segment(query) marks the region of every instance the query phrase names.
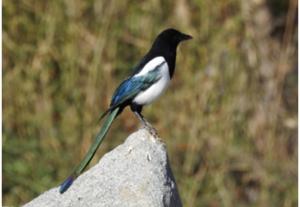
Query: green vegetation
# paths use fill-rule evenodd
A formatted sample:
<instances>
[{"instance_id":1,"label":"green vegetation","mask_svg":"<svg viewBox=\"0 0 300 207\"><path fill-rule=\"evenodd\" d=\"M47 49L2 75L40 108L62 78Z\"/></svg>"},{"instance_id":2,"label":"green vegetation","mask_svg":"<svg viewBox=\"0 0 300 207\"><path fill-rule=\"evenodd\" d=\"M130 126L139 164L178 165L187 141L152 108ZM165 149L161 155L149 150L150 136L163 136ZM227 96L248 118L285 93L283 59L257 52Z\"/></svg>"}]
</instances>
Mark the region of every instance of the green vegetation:
<instances>
[{"instance_id":1,"label":"green vegetation","mask_svg":"<svg viewBox=\"0 0 300 207\"><path fill-rule=\"evenodd\" d=\"M283 206L297 206L297 27L294 22L297 1L282 1L273 5L271 1L243 1L233 0L211 1L202 0L130 1L82 1L54 0L48 1L18 0L4 0L3 5L3 200L4 205L19 205L27 202L42 192L61 183L86 152L99 126L96 122L98 115L106 109L116 86L131 72L132 68L147 50L154 38L163 28L172 27L193 35L194 39L181 45L178 51L177 68L171 86L160 100L144 109L144 114L156 128L167 145L170 158L184 206ZM128 108L114 123L108 135L90 166L96 163L102 155L121 143L127 136L139 127L139 122ZM268 12L270 7L276 12Z\"/></svg>"}]
</instances>

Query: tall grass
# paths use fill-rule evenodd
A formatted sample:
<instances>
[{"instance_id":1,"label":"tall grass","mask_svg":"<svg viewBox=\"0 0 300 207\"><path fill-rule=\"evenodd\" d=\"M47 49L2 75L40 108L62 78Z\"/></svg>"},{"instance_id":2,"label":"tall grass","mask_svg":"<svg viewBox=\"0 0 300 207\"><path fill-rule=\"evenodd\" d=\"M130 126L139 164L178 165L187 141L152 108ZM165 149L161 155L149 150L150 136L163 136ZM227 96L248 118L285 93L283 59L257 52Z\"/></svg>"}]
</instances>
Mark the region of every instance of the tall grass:
<instances>
[{"instance_id":1,"label":"tall grass","mask_svg":"<svg viewBox=\"0 0 300 207\"><path fill-rule=\"evenodd\" d=\"M298 2L292 0L280 4L276 1L256 5L251 1L226 0L222 1L189 0L163 1L153 0L137 2L127 1L79 1L55 0L51 1L15 0L4 0L3 5L3 148L3 205L21 205L42 192L59 184L84 155L99 127L96 123L98 115L106 109L114 90L121 80L131 73L133 67L148 49L155 36L164 28L174 27L195 37L179 47L175 76L169 89L157 102L145 108L144 113L167 144L170 158L184 206L295 206L297 202L297 31L292 17ZM139 127L139 123L129 110L125 110L114 124L91 166L105 153L121 143L128 135ZM278 13L268 13L269 7Z\"/></svg>"}]
</instances>

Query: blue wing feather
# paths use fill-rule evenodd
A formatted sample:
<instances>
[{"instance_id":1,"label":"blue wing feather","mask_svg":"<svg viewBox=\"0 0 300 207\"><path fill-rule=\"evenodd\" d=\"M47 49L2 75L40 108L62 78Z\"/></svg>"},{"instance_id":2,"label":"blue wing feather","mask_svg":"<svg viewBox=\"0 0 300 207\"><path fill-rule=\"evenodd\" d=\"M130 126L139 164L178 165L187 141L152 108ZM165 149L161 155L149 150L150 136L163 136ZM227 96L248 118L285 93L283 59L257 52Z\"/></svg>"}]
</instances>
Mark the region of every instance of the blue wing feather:
<instances>
[{"instance_id":1,"label":"blue wing feather","mask_svg":"<svg viewBox=\"0 0 300 207\"><path fill-rule=\"evenodd\" d=\"M109 109L104 112L99 118L98 121L99 121L106 115L111 111L123 104L127 105L126 104L126 102L132 100L136 95L137 97L138 93L148 88L153 84L158 81L161 77L160 68L166 62L163 62L154 69L150 71L146 74L142 76L135 76L134 74L127 79L123 81L115 91L112 97L111 103Z\"/></svg>"},{"instance_id":2,"label":"blue wing feather","mask_svg":"<svg viewBox=\"0 0 300 207\"><path fill-rule=\"evenodd\" d=\"M134 98L138 93L148 88L153 84L158 81L161 77L160 70L159 70L161 65L159 65L153 70L142 76L132 76L121 83L119 87L116 90L114 94L112 99L110 108L114 108L123 103Z\"/></svg>"}]
</instances>

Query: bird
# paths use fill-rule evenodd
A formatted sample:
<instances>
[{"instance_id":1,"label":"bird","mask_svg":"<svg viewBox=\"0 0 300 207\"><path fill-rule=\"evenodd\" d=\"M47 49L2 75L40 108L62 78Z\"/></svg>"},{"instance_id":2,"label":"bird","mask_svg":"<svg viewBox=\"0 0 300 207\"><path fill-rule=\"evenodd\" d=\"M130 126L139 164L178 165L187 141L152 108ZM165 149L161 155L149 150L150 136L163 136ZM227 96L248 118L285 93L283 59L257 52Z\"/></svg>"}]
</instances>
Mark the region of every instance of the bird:
<instances>
[{"instance_id":1,"label":"bird","mask_svg":"<svg viewBox=\"0 0 300 207\"><path fill-rule=\"evenodd\" d=\"M192 36L181 32L173 28L169 28L162 31L155 39L150 49L137 65L133 69L132 74L119 85L113 94L110 105L106 111L100 116L100 120L107 116L95 139L85 156L78 166L77 165L70 175L60 186L59 191L62 195L71 186L74 181L84 170L92 159L116 117L121 114L125 107L129 106L131 110L137 117L145 128L152 134L156 136L157 134L155 129L144 117L141 112L144 106L150 104L162 94L168 86L174 74L176 59L176 51L179 44L183 41L192 39Z\"/></svg>"}]
</instances>

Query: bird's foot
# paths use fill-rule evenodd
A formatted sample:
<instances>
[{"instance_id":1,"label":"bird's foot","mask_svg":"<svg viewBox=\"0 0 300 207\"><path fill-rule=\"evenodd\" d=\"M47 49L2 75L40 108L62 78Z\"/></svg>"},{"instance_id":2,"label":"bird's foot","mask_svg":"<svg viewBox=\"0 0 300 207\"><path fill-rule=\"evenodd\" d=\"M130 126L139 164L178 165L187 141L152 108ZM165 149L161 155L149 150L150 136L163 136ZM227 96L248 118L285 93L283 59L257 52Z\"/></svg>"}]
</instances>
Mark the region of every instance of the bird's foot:
<instances>
[{"instance_id":1,"label":"bird's foot","mask_svg":"<svg viewBox=\"0 0 300 207\"><path fill-rule=\"evenodd\" d=\"M158 138L158 134L156 129L154 128L150 128L150 131L149 131L151 135L153 135L154 138Z\"/></svg>"},{"instance_id":2,"label":"bird's foot","mask_svg":"<svg viewBox=\"0 0 300 207\"><path fill-rule=\"evenodd\" d=\"M158 135L157 130L148 123L146 124L148 125L144 125L144 127L153 137L158 138Z\"/></svg>"}]
</instances>

